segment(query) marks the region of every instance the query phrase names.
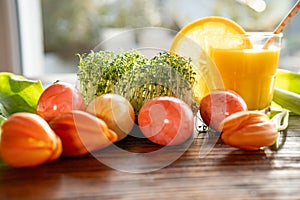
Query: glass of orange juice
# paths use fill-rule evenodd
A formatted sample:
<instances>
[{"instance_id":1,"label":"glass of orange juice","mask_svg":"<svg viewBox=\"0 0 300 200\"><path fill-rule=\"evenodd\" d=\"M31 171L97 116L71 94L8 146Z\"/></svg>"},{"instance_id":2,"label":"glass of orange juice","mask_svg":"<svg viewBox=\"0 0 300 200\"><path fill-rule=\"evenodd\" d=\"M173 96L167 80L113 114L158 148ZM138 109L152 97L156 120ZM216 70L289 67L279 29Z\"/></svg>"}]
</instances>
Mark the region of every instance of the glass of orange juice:
<instances>
[{"instance_id":1,"label":"glass of orange juice","mask_svg":"<svg viewBox=\"0 0 300 200\"><path fill-rule=\"evenodd\" d=\"M282 34L274 34L270 32L249 32L251 33L241 34L223 35L209 36L209 40L206 40L207 50L209 55L219 71L222 78L225 89L233 90L242 96L246 102L249 110L262 110L267 112L269 109L272 101L274 89L274 85L281 47ZM213 41L222 41L222 45L219 43ZM229 45L223 45L227 43Z\"/></svg>"}]
</instances>

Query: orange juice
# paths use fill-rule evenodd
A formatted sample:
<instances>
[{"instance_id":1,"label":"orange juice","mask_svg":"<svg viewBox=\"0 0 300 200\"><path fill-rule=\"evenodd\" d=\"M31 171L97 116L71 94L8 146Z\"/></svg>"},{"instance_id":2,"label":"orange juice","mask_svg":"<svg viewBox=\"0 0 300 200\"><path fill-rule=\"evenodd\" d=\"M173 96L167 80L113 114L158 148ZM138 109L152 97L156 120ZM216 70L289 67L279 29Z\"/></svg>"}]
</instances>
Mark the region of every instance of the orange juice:
<instances>
[{"instance_id":1,"label":"orange juice","mask_svg":"<svg viewBox=\"0 0 300 200\"><path fill-rule=\"evenodd\" d=\"M268 108L272 101L275 77L279 59L280 49L278 48L264 49L260 48L246 49L226 49L210 48L210 55L220 72L225 88L233 90L240 94L246 102L249 110L262 110Z\"/></svg>"}]
</instances>

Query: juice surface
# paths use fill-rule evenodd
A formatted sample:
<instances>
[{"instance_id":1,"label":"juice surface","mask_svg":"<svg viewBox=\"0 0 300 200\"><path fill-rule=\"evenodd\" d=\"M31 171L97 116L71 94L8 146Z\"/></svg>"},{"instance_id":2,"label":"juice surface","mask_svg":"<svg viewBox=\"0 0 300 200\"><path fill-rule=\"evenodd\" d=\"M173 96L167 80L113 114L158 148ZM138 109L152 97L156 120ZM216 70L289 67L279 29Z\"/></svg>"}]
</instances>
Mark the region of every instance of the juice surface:
<instances>
[{"instance_id":1,"label":"juice surface","mask_svg":"<svg viewBox=\"0 0 300 200\"><path fill-rule=\"evenodd\" d=\"M224 85L226 89L230 89L235 91L243 97L247 104L249 110L261 110L267 108L271 103L273 95L274 83L275 79L276 71L278 64L279 55L280 49L272 49L268 50L260 49L243 49L238 50L230 49L211 49L210 54L212 59L215 63L218 68L223 79Z\"/></svg>"}]
</instances>

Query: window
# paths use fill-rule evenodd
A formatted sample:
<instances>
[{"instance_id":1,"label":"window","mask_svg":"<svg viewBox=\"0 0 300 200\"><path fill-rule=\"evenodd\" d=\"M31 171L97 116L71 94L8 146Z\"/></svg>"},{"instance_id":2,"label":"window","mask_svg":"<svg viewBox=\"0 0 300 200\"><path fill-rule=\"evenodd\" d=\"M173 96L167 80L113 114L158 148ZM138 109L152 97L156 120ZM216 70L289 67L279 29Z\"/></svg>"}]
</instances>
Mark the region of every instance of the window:
<instances>
[{"instance_id":1,"label":"window","mask_svg":"<svg viewBox=\"0 0 300 200\"><path fill-rule=\"evenodd\" d=\"M29 76L39 75L43 72L42 69L44 59L43 58L44 54L42 42L42 26L40 12L40 0L33 0L29 1L19 0L0 0L0 12L2 16L0 18L0 24L3 28L1 31L1 36L0 38L1 42L0 51L1 55L0 66L1 71L8 71Z\"/></svg>"},{"instance_id":2,"label":"window","mask_svg":"<svg viewBox=\"0 0 300 200\"><path fill-rule=\"evenodd\" d=\"M129 30L133 28L154 27L161 27L177 31L186 24L198 18L210 15L218 15L228 17L236 21L249 31L272 31L296 1L268 0L187 0L183 1L178 0L65 0L0 0L0 25L6 28L0 34L0 51L1 55L0 66L1 71L11 71L29 76L39 76L44 74L71 73L76 73L78 59L76 54L88 52L93 49L101 42L125 30ZM284 47L280 59L280 67L300 72L298 64L300 55L300 13L291 22L285 31ZM135 37L128 35L127 42L134 47L134 42L138 42ZM162 36L164 40L172 39L172 35ZM150 39L145 34L143 38Z\"/></svg>"},{"instance_id":3,"label":"window","mask_svg":"<svg viewBox=\"0 0 300 200\"><path fill-rule=\"evenodd\" d=\"M219 15L228 17L236 21L249 31L272 31L293 5L294 1L268 0L213 0L209 1L189 0L184 1L178 0L83 0L73 0L71 5L68 0L42 0L44 32L44 41L46 53L46 62L45 69L47 72L58 71L66 71L73 72L77 70L76 66L77 62L75 55L77 53L87 52L94 48L97 44L118 33L125 29L149 27L161 27L177 31L186 24L198 18L210 15ZM294 70L298 62L291 62L299 49L300 42L297 36L299 33L299 20L294 19L286 31L286 37L290 38L286 42L286 47L282 52L281 65ZM133 38L128 36L128 42ZM163 40L167 39L162 35ZM132 48L136 45L131 44Z\"/></svg>"},{"instance_id":4,"label":"window","mask_svg":"<svg viewBox=\"0 0 300 200\"><path fill-rule=\"evenodd\" d=\"M19 19L20 39L20 43L22 55L22 70L24 75L31 76L35 76L39 75L43 73L44 59L43 39L42 28L41 16L40 7L40 0L29 0L31 1L17 0L17 6Z\"/></svg>"},{"instance_id":5,"label":"window","mask_svg":"<svg viewBox=\"0 0 300 200\"><path fill-rule=\"evenodd\" d=\"M16 5L15 1L7 0L0 0L0 25L1 29L0 34L0 71L13 71L17 73L21 73L20 53L19 48L20 50L19 40L18 27L16 11Z\"/></svg>"}]
</instances>

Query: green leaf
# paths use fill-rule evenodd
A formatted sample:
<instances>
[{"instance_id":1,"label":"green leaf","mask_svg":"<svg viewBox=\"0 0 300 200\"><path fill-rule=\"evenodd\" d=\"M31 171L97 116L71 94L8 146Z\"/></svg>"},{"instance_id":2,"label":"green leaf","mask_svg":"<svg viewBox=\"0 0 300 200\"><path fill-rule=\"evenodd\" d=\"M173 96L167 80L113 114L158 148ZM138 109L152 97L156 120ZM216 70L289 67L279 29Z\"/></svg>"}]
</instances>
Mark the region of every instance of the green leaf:
<instances>
[{"instance_id":1,"label":"green leaf","mask_svg":"<svg viewBox=\"0 0 300 200\"><path fill-rule=\"evenodd\" d=\"M1 126L3 122L7 119L8 115L8 114L3 105L2 104L1 102L0 104L0 126Z\"/></svg>"},{"instance_id":2,"label":"green leaf","mask_svg":"<svg viewBox=\"0 0 300 200\"><path fill-rule=\"evenodd\" d=\"M40 80L29 80L22 76L17 75L10 73L5 72L1 72L0 75L0 115L2 119L7 117L12 114L18 112L29 112L34 113L36 109L37 103L43 91L43 87ZM1 118L0 121L1 124Z\"/></svg>"}]
</instances>

